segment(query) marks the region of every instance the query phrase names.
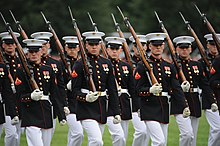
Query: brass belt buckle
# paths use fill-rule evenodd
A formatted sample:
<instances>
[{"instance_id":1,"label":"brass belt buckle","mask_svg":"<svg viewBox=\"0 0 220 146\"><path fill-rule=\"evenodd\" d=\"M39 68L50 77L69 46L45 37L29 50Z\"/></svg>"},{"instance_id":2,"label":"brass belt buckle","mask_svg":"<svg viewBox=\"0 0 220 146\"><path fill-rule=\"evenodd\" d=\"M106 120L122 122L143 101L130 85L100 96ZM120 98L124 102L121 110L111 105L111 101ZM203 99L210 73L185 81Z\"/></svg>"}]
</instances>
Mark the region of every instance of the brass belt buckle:
<instances>
[{"instance_id":1,"label":"brass belt buckle","mask_svg":"<svg viewBox=\"0 0 220 146\"><path fill-rule=\"evenodd\" d=\"M101 91L98 91L98 94L96 95L101 96Z\"/></svg>"}]
</instances>

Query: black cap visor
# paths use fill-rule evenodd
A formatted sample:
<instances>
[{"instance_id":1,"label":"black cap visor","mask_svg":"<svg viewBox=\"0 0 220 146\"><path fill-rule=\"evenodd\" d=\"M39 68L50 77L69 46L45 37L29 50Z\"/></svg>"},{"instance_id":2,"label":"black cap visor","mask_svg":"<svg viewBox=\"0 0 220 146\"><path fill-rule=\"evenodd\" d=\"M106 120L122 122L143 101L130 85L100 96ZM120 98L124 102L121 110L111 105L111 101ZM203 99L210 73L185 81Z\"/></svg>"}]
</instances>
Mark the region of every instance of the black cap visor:
<instances>
[{"instance_id":1,"label":"black cap visor","mask_svg":"<svg viewBox=\"0 0 220 146\"><path fill-rule=\"evenodd\" d=\"M110 43L106 46L109 48L113 50L119 50L122 46L123 45Z\"/></svg>"},{"instance_id":2,"label":"black cap visor","mask_svg":"<svg viewBox=\"0 0 220 146\"><path fill-rule=\"evenodd\" d=\"M164 44L164 40L153 40L149 42L154 46L160 46Z\"/></svg>"},{"instance_id":3,"label":"black cap visor","mask_svg":"<svg viewBox=\"0 0 220 146\"><path fill-rule=\"evenodd\" d=\"M2 40L2 42L9 45L10 44L14 44L15 43L13 39L6 39Z\"/></svg>"},{"instance_id":4,"label":"black cap visor","mask_svg":"<svg viewBox=\"0 0 220 146\"><path fill-rule=\"evenodd\" d=\"M80 44L74 43L68 43L66 44L68 48L77 48L79 45Z\"/></svg>"},{"instance_id":5,"label":"black cap visor","mask_svg":"<svg viewBox=\"0 0 220 146\"><path fill-rule=\"evenodd\" d=\"M187 43L181 43L177 45L178 47L182 49L191 47L191 44Z\"/></svg>"}]
</instances>

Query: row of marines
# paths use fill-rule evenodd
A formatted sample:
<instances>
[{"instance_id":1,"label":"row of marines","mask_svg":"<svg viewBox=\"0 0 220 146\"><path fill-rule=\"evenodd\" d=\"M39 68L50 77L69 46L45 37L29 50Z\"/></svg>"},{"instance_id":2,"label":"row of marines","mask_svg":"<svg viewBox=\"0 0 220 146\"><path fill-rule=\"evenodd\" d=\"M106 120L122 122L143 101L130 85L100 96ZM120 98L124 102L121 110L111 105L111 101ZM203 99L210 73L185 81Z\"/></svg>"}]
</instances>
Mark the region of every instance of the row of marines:
<instances>
[{"instance_id":1,"label":"row of marines","mask_svg":"<svg viewBox=\"0 0 220 146\"><path fill-rule=\"evenodd\" d=\"M220 145L220 120L218 108L219 107L220 91L219 60L217 48L211 34L205 36L207 43L207 56L213 68L209 71L202 59L195 61L191 59L192 45L195 38L188 36L180 36L173 39L182 69L187 81L181 82L179 78L177 70L174 65L162 57L165 46L166 33L150 33L146 35L137 35L146 53L146 59L150 64L158 83L152 84L148 71L142 62L134 37L129 37L133 44L132 49L134 52L132 59L135 66L130 66L126 61L121 58L123 43L127 40L117 37L107 37L105 38L108 57L103 57L100 53L102 38L105 34L102 32L91 32L82 33L85 39L85 46L87 50L87 59L91 67L93 80L97 91L89 91L89 85L80 54L79 42L75 36L64 36L66 59L72 72L70 78L66 72L61 61L53 59L49 54L51 33L47 32L36 32L31 35L32 39L22 40L27 49L26 56L30 70L39 87L33 91L31 89L19 60L16 54L16 45L9 33L5 32L0 34L2 43L3 54L5 62L0 64L0 87L1 92L0 115L0 135L2 132L2 128L5 127L5 146L20 146L20 141L21 127L25 127L26 133L26 139L29 146L50 146L55 129L57 116L61 125L68 124L69 129L67 146L78 146L82 144L83 138L83 130L86 132L89 146L103 146L102 136L106 124L112 139L112 145L117 146L125 146L128 133L128 128L129 120L132 120L135 131L132 146L143 146L148 145L150 138L152 146L165 146L167 143L168 125L170 115L174 115L179 128L180 134L179 146L196 146L196 139L201 111L203 109L207 120L210 126L210 131L208 143L209 146L216 146ZM13 81L9 80L9 76L13 77ZM19 33L15 33L18 38Z\"/></svg>"}]
</instances>

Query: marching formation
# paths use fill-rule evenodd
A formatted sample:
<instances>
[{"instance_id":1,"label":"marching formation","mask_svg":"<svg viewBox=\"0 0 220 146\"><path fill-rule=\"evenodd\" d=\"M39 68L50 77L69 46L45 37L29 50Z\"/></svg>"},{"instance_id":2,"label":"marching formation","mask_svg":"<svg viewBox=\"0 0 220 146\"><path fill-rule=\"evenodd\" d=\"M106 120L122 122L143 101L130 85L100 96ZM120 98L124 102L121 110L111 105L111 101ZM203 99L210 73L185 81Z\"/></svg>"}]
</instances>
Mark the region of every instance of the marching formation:
<instances>
[{"instance_id":1,"label":"marching formation","mask_svg":"<svg viewBox=\"0 0 220 146\"><path fill-rule=\"evenodd\" d=\"M104 146L102 138L105 127L110 132L113 146L125 146L128 135L128 127L130 120L134 128L133 141L132 146L146 146L151 142L152 146L167 146L168 125L170 116L174 116L179 129L179 146L196 146L197 132L202 109L210 127L208 146L220 146L220 117L219 113L220 99L220 59L218 55L220 50L220 34L216 34L206 17L196 6L210 32L211 33L204 36L207 50L206 51L190 25L180 13L192 36L179 36L171 40L165 27L156 12L155 13L161 27L161 32L149 33L145 35L137 35L132 26L119 7L118 8L127 27L131 34L129 38L131 45L129 46L113 14L112 17L119 36L110 36L104 37L105 33L98 30L89 13L88 14L95 31L81 33L69 7L70 13L76 36L65 36L61 39L65 42L63 47L52 26L41 11L41 13L48 27L49 32L35 32L28 37L19 23L18 27L19 33L13 31L2 15L7 31L0 33L1 42L0 59L0 135L5 128L4 146L20 146L20 137L22 129L24 129L28 146L50 146L56 125L56 118L60 125L68 125L68 146L81 146L86 132L88 139L88 146ZM55 41L60 60L50 56L51 38ZM202 59L194 60L190 55L194 48L198 48ZM164 59L164 48L169 47L170 55L169 60ZM23 49L18 39L22 35ZM191 47L195 41L197 47Z\"/></svg>"}]
</instances>

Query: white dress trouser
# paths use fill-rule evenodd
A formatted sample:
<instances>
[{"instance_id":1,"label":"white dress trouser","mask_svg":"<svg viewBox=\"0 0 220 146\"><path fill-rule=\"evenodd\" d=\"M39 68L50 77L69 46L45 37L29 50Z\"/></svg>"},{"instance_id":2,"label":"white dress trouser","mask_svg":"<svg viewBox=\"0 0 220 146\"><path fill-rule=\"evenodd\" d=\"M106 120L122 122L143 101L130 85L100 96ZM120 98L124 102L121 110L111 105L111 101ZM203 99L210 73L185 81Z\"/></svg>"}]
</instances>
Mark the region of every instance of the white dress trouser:
<instances>
[{"instance_id":1,"label":"white dress trouser","mask_svg":"<svg viewBox=\"0 0 220 146\"><path fill-rule=\"evenodd\" d=\"M127 140L128 132L129 120L123 120L122 119L121 124L124 134L125 142Z\"/></svg>"},{"instance_id":2,"label":"white dress trouser","mask_svg":"<svg viewBox=\"0 0 220 146\"><path fill-rule=\"evenodd\" d=\"M198 118L190 116L192 128L193 128L193 133L194 137L192 142L192 146L196 146L197 132L198 132L199 120L201 118Z\"/></svg>"},{"instance_id":3,"label":"white dress trouser","mask_svg":"<svg viewBox=\"0 0 220 146\"><path fill-rule=\"evenodd\" d=\"M132 115L132 122L135 132L134 131L134 136L132 144L132 146L148 146L149 141L149 137L150 139L148 132L147 134L147 129L144 121L141 121L140 117L139 117L137 112L133 112Z\"/></svg>"},{"instance_id":4,"label":"white dress trouser","mask_svg":"<svg viewBox=\"0 0 220 146\"><path fill-rule=\"evenodd\" d=\"M113 123L114 116L113 118L113 116L109 116L108 118L107 116L107 124L110 135L111 133L112 141L112 146L125 146L126 144L126 142L124 132L121 124L120 123L116 124Z\"/></svg>"},{"instance_id":5,"label":"white dress trouser","mask_svg":"<svg viewBox=\"0 0 220 146\"><path fill-rule=\"evenodd\" d=\"M179 128L180 133L179 146L190 146L192 145L193 137L194 139L193 132L193 131L190 118L189 117L185 118L183 118L183 114L178 114L174 116L176 120L176 122Z\"/></svg>"},{"instance_id":6,"label":"white dress trouser","mask_svg":"<svg viewBox=\"0 0 220 146\"><path fill-rule=\"evenodd\" d=\"M147 133L148 131L152 142L152 145L150 146L166 146L167 141L168 129L168 124L163 124L156 121L145 121L145 122L147 129Z\"/></svg>"},{"instance_id":7,"label":"white dress trouser","mask_svg":"<svg viewBox=\"0 0 220 146\"><path fill-rule=\"evenodd\" d=\"M5 129L5 136L4 143L5 141L5 146L19 146L20 144L20 132L21 134L20 127L20 123L16 125L11 125L11 118L10 116L6 116L5 118L6 122L3 124Z\"/></svg>"},{"instance_id":8,"label":"white dress trouser","mask_svg":"<svg viewBox=\"0 0 220 146\"><path fill-rule=\"evenodd\" d=\"M54 119L53 117L53 127L51 133L51 141L52 139L52 138L54 134L56 126L56 118Z\"/></svg>"},{"instance_id":9,"label":"white dress trouser","mask_svg":"<svg viewBox=\"0 0 220 146\"><path fill-rule=\"evenodd\" d=\"M26 137L28 146L50 146L51 140L51 134L52 128L48 129L44 129L33 126L29 126L31 127L26 127Z\"/></svg>"},{"instance_id":10,"label":"white dress trouser","mask_svg":"<svg viewBox=\"0 0 220 146\"><path fill-rule=\"evenodd\" d=\"M208 123L210 125L210 129L208 142L208 146L220 146L220 120L219 111L213 112L209 109L208 110L204 110L205 115Z\"/></svg>"},{"instance_id":11,"label":"white dress trouser","mask_svg":"<svg viewBox=\"0 0 220 146\"><path fill-rule=\"evenodd\" d=\"M102 135L102 134L104 131L104 124L100 124L96 121L92 119L85 119L87 120L82 120L80 121L83 128L87 134L88 140L88 146L103 146Z\"/></svg>"},{"instance_id":12,"label":"white dress trouser","mask_svg":"<svg viewBox=\"0 0 220 146\"><path fill-rule=\"evenodd\" d=\"M76 115L74 114L70 114L66 116L67 120L67 124L69 128L68 133L68 141L67 146L81 146L83 139L83 129L81 124L78 120L77 122Z\"/></svg>"}]
</instances>

